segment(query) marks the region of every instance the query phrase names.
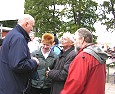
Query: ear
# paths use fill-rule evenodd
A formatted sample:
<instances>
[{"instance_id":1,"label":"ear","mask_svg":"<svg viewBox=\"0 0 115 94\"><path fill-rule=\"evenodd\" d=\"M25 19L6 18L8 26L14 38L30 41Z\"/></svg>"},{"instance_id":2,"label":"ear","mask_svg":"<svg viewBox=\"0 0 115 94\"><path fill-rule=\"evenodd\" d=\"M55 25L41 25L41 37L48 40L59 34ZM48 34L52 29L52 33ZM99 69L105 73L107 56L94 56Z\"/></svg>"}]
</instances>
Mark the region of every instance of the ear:
<instances>
[{"instance_id":1,"label":"ear","mask_svg":"<svg viewBox=\"0 0 115 94\"><path fill-rule=\"evenodd\" d=\"M83 36L81 39L81 43L82 45L85 41Z\"/></svg>"},{"instance_id":2,"label":"ear","mask_svg":"<svg viewBox=\"0 0 115 94\"><path fill-rule=\"evenodd\" d=\"M25 26L27 27L28 23L29 22L25 22Z\"/></svg>"}]
</instances>

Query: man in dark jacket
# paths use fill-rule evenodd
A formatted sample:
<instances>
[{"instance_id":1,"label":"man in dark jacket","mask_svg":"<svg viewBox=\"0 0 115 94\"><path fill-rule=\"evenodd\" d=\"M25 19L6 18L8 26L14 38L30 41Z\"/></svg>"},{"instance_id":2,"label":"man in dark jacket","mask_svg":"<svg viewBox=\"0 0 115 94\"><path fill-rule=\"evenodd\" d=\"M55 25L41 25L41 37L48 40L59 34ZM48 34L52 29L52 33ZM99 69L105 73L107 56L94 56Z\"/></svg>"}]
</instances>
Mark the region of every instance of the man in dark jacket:
<instances>
[{"instance_id":1,"label":"man in dark jacket","mask_svg":"<svg viewBox=\"0 0 115 94\"><path fill-rule=\"evenodd\" d=\"M63 89L64 85L65 82L68 74L68 69L70 64L76 55L75 48L74 50L74 46L73 42L74 44L74 39L72 34L67 32L63 34L62 39L61 45L63 48L62 52L60 53L59 57L56 61L53 69L48 71L46 74L47 76L53 80L51 94L60 94L60 91Z\"/></svg>"},{"instance_id":2,"label":"man in dark jacket","mask_svg":"<svg viewBox=\"0 0 115 94\"><path fill-rule=\"evenodd\" d=\"M24 14L18 21L18 23L14 29L10 31L9 32L6 36L2 45L0 53L0 94L28 94L27 92L29 85L29 81L31 77L32 72L37 68L37 64L38 65L36 60L31 59L29 49L27 44L30 40L29 33L33 28L34 24L34 19L31 15L27 14Z\"/></svg>"}]
</instances>

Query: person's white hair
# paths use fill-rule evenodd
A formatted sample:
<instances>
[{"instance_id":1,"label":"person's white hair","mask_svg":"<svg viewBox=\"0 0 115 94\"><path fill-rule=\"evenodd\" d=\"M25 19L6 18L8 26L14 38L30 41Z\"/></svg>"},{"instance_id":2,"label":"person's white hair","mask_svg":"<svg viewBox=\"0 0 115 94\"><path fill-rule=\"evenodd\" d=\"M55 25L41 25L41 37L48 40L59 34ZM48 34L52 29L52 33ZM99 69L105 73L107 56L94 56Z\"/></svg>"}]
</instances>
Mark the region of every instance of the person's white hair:
<instances>
[{"instance_id":1,"label":"person's white hair","mask_svg":"<svg viewBox=\"0 0 115 94\"><path fill-rule=\"evenodd\" d=\"M33 20L34 22L34 18L29 14L23 14L18 20L18 24L20 24L20 25L24 23L26 21L28 21Z\"/></svg>"},{"instance_id":2,"label":"person's white hair","mask_svg":"<svg viewBox=\"0 0 115 94\"><path fill-rule=\"evenodd\" d=\"M74 35L69 32L67 32L63 34L63 37L69 38L74 44L75 38L74 40Z\"/></svg>"}]
</instances>

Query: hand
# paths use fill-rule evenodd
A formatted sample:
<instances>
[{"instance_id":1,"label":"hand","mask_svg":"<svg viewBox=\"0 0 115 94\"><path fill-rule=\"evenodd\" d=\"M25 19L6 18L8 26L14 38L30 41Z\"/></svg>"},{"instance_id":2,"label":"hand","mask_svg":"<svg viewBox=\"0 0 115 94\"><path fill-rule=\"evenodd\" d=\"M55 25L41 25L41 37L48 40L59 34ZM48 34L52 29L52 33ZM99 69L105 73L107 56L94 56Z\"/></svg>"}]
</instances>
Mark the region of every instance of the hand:
<instances>
[{"instance_id":1,"label":"hand","mask_svg":"<svg viewBox=\"0 0 115 94\"><path fill-rule=\"evenodd\" d=\"M35 57L31 57L31 59L34 59L37 63L38 66L39 64L39 60Z\"/></svg>"}]
</instances>

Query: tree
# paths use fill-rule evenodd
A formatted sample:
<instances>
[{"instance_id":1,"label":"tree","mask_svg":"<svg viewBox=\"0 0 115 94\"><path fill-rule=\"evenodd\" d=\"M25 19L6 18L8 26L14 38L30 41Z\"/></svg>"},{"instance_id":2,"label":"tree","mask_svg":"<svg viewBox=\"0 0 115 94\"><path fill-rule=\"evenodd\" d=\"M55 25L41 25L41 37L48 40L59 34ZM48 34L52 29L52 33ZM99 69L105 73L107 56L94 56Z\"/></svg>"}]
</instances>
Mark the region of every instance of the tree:
<instances>
[{"instance_id":1,"label":"tree","mask_svg":"<svg viewBox=\"0 0 115 94\"><path fill-rule=\"evenodd\" d=\"M74 33L74 31L81 27L85 27L89 29L94 32L95 31L95 27L94 29L93 25L97 20L98 16L95 12L97 9L97 3L91 0L73 0L69 1L69 6L71 7L70 10L68 10L67 14L68 12L67 18L70 19L68 23L67 23L69 28L70 28L69 32L70 31Z\"/></svg>"},{"instance_id":2,"label":"tree","mask_svg":"<svg viewBox=\"0 0 115 94\"><path fill-rule=\"evenodd\" d=\"M101 21L102 24L107 26L106 30L109 31L113 32L113 31L115 27L115 0L110 0L108 1L104 1L102 5L101 3L100 5L99 9L100 7L99 21Z\"/></svg>"},{"instance_id":3,"label":"tree","mask_svg":"<svg viewBox=\"0 0 115 94\"><path fill-rule=\"evenodd\" d=\"M61 23L62 22L58 19L60 19L58 15L58 11L55 10L55 6L52 10L52 6L54 5L54 2L51 0L24 0L26 1L25 6L25 13L29 13L30 14L34 17L36 22L36 26L35 27L41 31L39 32L40 34L41 35L46 32L56 33L56 29L58 29L60 27Z\"/></svg>"},{"instance_id":4,"label":"tree","mask_svg":"<svg viewBox=\"0 0 115 94\"><path fill-rule=\"evenodd\" d=\"M25 0L25 13L29 13L30 14L34 17L36 21L36 26L34 26L40 30L39 35L45 32L57 33L57 32L61 34L68 31L72 33L74 33L77 29L81 27L85 27L92 31L93 32L95 32L95 27L94 29L93 25L97 20L98 16L95 12L97 9L97 3L91 0ZM61 9L57 7L63 6L63 8Z\"/></svg>"}]
</instances>

